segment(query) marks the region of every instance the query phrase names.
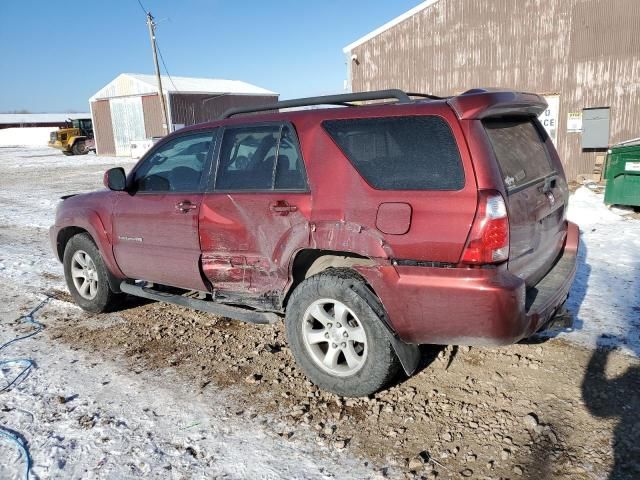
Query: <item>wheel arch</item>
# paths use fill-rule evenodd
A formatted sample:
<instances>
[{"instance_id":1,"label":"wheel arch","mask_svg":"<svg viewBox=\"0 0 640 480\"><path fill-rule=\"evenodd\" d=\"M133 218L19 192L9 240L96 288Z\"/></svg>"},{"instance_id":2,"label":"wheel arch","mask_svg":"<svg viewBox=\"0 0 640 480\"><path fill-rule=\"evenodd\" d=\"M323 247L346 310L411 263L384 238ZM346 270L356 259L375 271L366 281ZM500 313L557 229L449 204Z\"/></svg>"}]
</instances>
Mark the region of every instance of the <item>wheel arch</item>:
<instances>
[{"instance_id":1,"label":"wheel arch","mask_svg":"<svg viewBox=\"0 0 640 480\"><path fill-rule=\"evenodd\" d=\"M399 360L406 374L411 375L417 370L421 357L419 346L403 342L398 336L389 318L382 301L370 283L355 267L373 267L378 264L374 259L350 252L309 249L305 249L298 252L292 263L291 274L292 279L283 301L283 309L286 309L287 302L296 287L307 278L330 269L341 271L361 281L364 287L355 288L357 284L352 287L369 305L375 312L387 333L388 337Z\"/></svg>"},{"instance_id":2,"label":"wheel arch","mask_svg":"<svg viewBox=\"0 0 640 480\"><path fill-rule=\"evenodd\" d=\"M101 256L107 270L110 286L115 293L120 291L119 286L122 280L126 278L119 268L116 263L108 236L96 211L85 211L82 216L83 221L62 227L58 232L56 239L56 254L59 260L63 261L66 247L69 241L76 235L85 233L89 236L96 246Z\"/></svg>"},{"instance_id":3,"label":"wheel arch","mask_svg":"<svg viewBox=\"0 0 640 480\"><path fill-rule=\"evenodd\" d=\"M69 139L68 143L72 148L77 142L81 141L84 141L88 138L85 136L74 136Z\"/></svg>"},{"instance_id":4,"label":"wheel arch","mask_svg":"<svg viewBox=\"0 0 640 480\"><path fill-rule=\"evenodd\" d=\"M70 239L74 236L79 234L86 233L95 241L92 236L90 232L83 228L76 226L68 226L60 229L57 235L56 244L56 254L59 261L63 261L64 253L66 247Z\"/></svg>"},{"instance_id":5,"label":"wheel arch","mask_svg":"<svg viewBox=\"0 0 640 480\"><path fill-rule=\"evenodd\" d=\"M348 252L310 248L306 248L297 251L290 264L289 281L283 295L282 307L285 308L288 301L296 286L309 277L331 268L347 268L357 273L353 267L357 265L365 265L372 266L376 263L369 257L353 252Z\"/></svg>"}]
</instances>

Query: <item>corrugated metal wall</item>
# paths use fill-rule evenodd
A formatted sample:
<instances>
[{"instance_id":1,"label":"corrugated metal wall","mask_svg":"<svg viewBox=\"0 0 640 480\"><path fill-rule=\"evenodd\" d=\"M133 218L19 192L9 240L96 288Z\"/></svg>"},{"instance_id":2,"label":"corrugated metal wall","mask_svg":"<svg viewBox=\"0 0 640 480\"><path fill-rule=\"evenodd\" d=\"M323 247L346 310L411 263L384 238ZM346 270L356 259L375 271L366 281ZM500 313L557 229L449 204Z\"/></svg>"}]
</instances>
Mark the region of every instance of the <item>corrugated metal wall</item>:
<instances>
[{"instance_id":1,"label":"corrugated metal wall","mask_svg":"<svg viewBox=\"0 0 640 480\"><path fill-rule=\"evenodd\" d=\"M144 125L146 138L158 137L166 135L166 130L164 126L163 110L157 94L153 95L148 95L142 96L142 104L144 120Z\"/></svg>"},{"instance_id":2,"label":"corrugated metal wall","mask_svg":"<svg viewBox=\"0 0 640 480\"><path fill-rule=\"evenodd\" d=\"M102 155L116 155L112 124L109 100L99 100L91 103L92 118L94 133L96 144L97 154Z\"/></svg>"},{"instance_id":3,"label":"corrugated metal wall","mask_svg":"<svg viewBox=\"0 0 640 480\"><path fill-rule=\"evenodd\" d=\"M589 107L611 107L610 139L612 143L640 136L640 22L639 0L441 0L433 5L355 48L352 53L358 56L358 64L351 62L351 81L353 91L359 91L394 87L443 95L455 94L476 86L515 88L544 94L560 93L560 109L557 147L570 179L593 170L596 152L582 152L581 147L581 133L567 133L567 114Z\"/></svg>"},{"instance_id":4,"label":"corrugated metal wall","mask_svg":"<svg viewBox=\"0 0 640 480\"><path fill-rule=\"evenodd\" d=\"M140 96L133 96L131 97L122 97L110 99L111 115L115 145L115 154L118 156L131 156L131 151L130 144L132 140L139 140L146 139L142 101Z\"/></svg>"},{"instance_id":5,"label":"corrugated metal wall","mask_svg":"<svg viewBox=\"0 0 640 480\"><path fill-rule=\"evenodd\" d=\"M170 94L170 110L173 124L179 124L190 125L215 120L227 109L235 107L260 105L274 102L278 100L278 96L223 95L216 96L209 94ZM204 101L210 98L211 100Z\"/></svg>"}]
</instances>

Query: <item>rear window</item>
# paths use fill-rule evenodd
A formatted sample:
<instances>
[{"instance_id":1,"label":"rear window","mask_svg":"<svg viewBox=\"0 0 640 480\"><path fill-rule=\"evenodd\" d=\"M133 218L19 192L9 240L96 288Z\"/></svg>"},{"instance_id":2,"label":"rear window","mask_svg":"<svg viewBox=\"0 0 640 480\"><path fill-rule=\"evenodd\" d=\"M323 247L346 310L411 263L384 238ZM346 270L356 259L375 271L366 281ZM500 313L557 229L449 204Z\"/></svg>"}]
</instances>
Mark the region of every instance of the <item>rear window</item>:
<instances>
[{"instance_id":1,"label":"rear window","mask_svg":"<svg viewBox=\"0 0 640 480\"><path fill-rule=\"evenodd\" d=\"M434 116L398 117L336 120L324 121L322 125L361 175L376 189L389 190L460 190L464 185L464 174L460 155L454 138L448 125L442 118Z\"/></svg>"},{"instance_id":2,"label":"rear window","mask_svg":"<svg viewBox=\"0 0 640 480\"><path fill-rule=\"evenodd\" d=\"M544 140L538 128L532 119L528 118L484 119L483 124L491 143L502 174L504 183L508 190L514 189L520 186L544 177L554 172L552 167Z\"/></svg>"}]
</instances>

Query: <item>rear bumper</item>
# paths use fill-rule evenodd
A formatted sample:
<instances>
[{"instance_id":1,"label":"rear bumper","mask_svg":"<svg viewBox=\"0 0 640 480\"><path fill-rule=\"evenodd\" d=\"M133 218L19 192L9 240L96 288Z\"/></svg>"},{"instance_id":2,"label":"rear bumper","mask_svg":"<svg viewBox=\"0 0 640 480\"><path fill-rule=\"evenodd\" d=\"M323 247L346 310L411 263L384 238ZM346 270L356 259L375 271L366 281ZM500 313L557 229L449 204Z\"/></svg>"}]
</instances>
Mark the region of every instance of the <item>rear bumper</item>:
<instances>
[{"instance_id":1,"label":"rear bumper","mask_svg":"<svg viewBox=\"0 0 640 480\"><path fill-rule=\"evenodd\" d=\"M569 222L567 236L562 255L543 279L534 287L527 289L523 280L509 272L505 266L488 269L440 268L384 265L357 268L377 293L386 309L391 327L404 342L418 344L504 345L513 343L531 335L546 325L566 300L575 276L579 231L575 224Z\"/></svg>"}]
</instances>

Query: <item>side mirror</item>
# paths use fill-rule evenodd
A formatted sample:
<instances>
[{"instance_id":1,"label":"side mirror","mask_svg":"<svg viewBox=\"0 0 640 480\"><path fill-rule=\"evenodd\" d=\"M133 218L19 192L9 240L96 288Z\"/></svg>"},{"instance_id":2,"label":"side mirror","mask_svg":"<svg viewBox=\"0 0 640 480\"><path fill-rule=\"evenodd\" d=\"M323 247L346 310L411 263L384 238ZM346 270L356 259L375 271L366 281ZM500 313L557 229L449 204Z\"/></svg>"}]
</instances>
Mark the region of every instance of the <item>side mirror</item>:
<instances>
[{"instance_id":1,"label":"side mirror","mask_svg":"<svg viewBox=\"0 0 640 480\"><path fill-rule=\"evenodd\" d=\"M105 172L103 180L104 185L109 189L113 191L124 191L126 188L126 177L124 169L120 167L110 169Z\"/></svg>"}]
</instances>

